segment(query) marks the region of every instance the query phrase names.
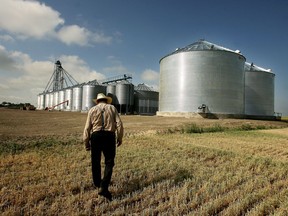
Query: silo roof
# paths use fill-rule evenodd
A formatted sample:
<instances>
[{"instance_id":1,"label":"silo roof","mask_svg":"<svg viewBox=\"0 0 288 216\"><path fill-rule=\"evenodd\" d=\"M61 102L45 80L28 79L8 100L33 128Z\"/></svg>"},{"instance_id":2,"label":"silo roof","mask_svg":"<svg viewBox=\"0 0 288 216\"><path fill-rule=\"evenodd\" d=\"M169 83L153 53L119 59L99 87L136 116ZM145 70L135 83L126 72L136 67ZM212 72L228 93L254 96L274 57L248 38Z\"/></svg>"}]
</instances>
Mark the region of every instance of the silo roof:
<instances>
[{"instance_id":1,"label":"silo roof","mask_svg":"<svg viewBox=\"0 0 288 216\"><path fill-rule=\"evenodd\" d=\"M253 71L258 72L256 71L262 72L266 72L273 73L271 69L265 69L254 64L255 63L250 63L246 62L245 63L244 67L245 71Z\"/></svg>"},{"instance_id":2,"label":"silo roof","mask_svg":"<svg viewBox=\"0 0 288 216\"><path fill-rule=\"evenodd\" d=\"M178 48L173 52L167 55L160 59L160 61L164 58L170 55L176 54L177 53L193 51L214 50L226 51L242 55L244 57L239 50L234 50L236 51L217 45L204 40L200 40L196 42L186 46L187 47L179 48Z\"/></svg>"},{"instance_id":3,"label":"silo roof","mask_svg":"<svg viewBox=\"0 0 288 216\"><path fill-rule=\"evenodd\" d=\"M137 84L139 85L135 87L134 90L143 91L155 91L153 89L146 85L147 84L141 83L143 84Z\"/></svg>"}]
</instances>

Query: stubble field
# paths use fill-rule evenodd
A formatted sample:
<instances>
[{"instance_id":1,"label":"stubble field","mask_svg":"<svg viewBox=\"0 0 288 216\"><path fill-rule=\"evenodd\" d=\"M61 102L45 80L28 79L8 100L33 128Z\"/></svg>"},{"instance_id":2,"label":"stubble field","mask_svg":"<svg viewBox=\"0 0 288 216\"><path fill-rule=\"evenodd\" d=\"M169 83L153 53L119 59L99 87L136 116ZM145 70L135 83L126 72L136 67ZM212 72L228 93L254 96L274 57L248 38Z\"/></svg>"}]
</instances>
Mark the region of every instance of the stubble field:
<instances>
[{"instance_id":1,"label":"stubble field","mask_svg":"<svg viewBox=\"0 0 288 216\"><path fill-rule=\"evenodd\" d=\"M288 125L284 122L223 119L199 119L147 116L121 116L125 127L125 134L122 146L117 149L116 163L110 188L114 199L110 202L98 196L98 191L92 186L91 175L90 154L84 150L81 140L87 114L67 112L25 111L0 109L0 215L7 215L288 215Z\"/></svg>"}]
</instances>

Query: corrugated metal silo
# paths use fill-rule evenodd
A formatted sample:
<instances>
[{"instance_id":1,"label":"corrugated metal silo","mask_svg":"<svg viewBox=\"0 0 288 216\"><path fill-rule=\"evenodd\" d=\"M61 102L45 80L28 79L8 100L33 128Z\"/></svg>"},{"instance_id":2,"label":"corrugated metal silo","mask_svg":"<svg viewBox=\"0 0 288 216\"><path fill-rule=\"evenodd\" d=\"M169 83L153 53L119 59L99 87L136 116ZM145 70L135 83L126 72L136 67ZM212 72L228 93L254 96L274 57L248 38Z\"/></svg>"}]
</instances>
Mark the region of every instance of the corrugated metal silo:
<instances>
[{"instance_id":1,"label":"corrugated metal silo","mask_svg":"<svg viewBox=\"0 0 288 216\"><path fill-rule=\"evenodd\" d=\"M134 99L134 109L136 113L141 114L156 114L157 110L158 112L159 93L155 91L154 91L149 87L143 83L144 84L140 84L133 90L135 90Z\"/></svg>"},{"instance_id":2,"label":"corrugated metal silo","mask_svg":"<svg viewBox=\"0 0 288 216\"><path fill-rule=\"evenodd\" d=\"M245 115L264 116L274 116L274 84L275 74L270 70L264 69L253 64L245 63Z\"/></svg>"},{"instance_id":3,"label":"corrugated metal silo","mask_svg":"<svg viewBox=\"0 0 288 216\"><path fill-rule=\"evenodd\" d=\"M93 101L94 97L95 99L97 95L99 93L104 93L104 95L106 91L106 87L102 85L96 84L88 84L90 83L83 85L83 89L82 106L82 111L87 111L95 105L95 103Z\"/></svg>"},{"instance_id":4,"label":"corrugated metal silo","mask_svg":"<svg viewBox=\"0 0 288 216\"><path fill-rule=\"evenodd\" d=\"M38 95L38 104L37 109L41 110L45 109L45 95L46 94L42 93Z\"/></svg>"},{"instance_id":5,"label":"corrugated metal silo","mask_svg":"<svg viewBox=\"0 0 288 216\"><path fill-rule=\"evenodd\" d=\"M46 109L45 108L45 94L43 93L41 94L40 95L40 110Z\"/></svg>"},{"instance_id":6,"label":"corrugated metal silo","mask_svg":"<svg viewBox=\"0 0 288 216\"><path fill-rule=\"evenodd\" d=\"M114 105L119 104L118 100L116 96L116 85L114 84L110 84L108 85L107 86L106 91L106 95L110 96L112 99L112 104Z\"/></svg>"},{"instance_id":7,"label":"corrugated metal silo","mask_svg":"<svg viewBox=\"0 0 288 216\"><path fill-rule=\"evenodd\" d=\"M131 113L133 112L134 98L134 85L131 83L125 80L118 83L117 82L116 89L116 97L118 101L119 104L116 105L116 107L120 113L124 113L126 114Z\"/></svg>"},{"instance_id":8,"label":"corrugated metal silo","mask_svg":"<svg viewBox=\"0 0 288 216\"><path fill-rule=\"evenodd\" d=\"M54 107L54 109L59 110L59 106L57 106L56 105L59 103L59 91L55 91L53 94L53 106L56 106L55 109Z\"/></svg>"},{"instance_id":9,"label":"corrugated metal silo","mask_svg":"<svg viewBox=\"0 0 288 216\"><path fill-rule=\"evenodd\" d=\"M41 100L40 93L37 97L37 109L40 109Z\"/></svg>"},{"instance_id":10,"label":"corrugated metal silo","mask_svg":"<svg viewBox=\"0 0 288 216\"><path fill-rule=\"evenodd\" d=\"M72 111L81 111L82 103L82 85L77 85L79 86L74 86L72 89L73 93L72 94L73 97L72 102Z\"/></svg>"},{"instance_id":11,"label":"corrugated metal silo","mask_svg":"<svg viewBox=\"0 0 288 216\"><path fill-rule=\"evenodd\" d=\"M49 106L47 107L53 107L54 103L54 92L50 92L49 95L49 99L50 97L49 102Z\"/></svg>"},{"instance_id":12,"label":"corrugated metal silo","mask_svg":"<svg viewBox=\"0 0 288 216\"><path fill-rule=\"evenodd\" d=\"M205 41L199 41L181 49L178 49L174 52L164 57L160 61L160 76L159 111L156 115L175 114L180 113L184 114L202 112L213 114L218 114L240 116L244 116L244 69L245 57L238 51L233 51Z\"/></svg>"},{"instance_id":13,"label":"corrugated metal silo","mask_svg":"<svg viewBox=\"0 0 288 216\"><path fill-rule=\"evenodd\" d=\"M72 102L73 98L73 92L72 88L67 88L65 91L65 101L69 100L67 101L69 102L64 104L65 110L66 111L70 111L72 110L72 106L73 100Z\"/></svg>"},{"instance_id":14,"label":"corrugated metal silo","mask_svg":"<svg viewBox=\"0 0 288 216\"><path fill-rule=\"evenodd\" d=\"M50 95L47 91L44 97L45 97L45 109L49 107L50 105Z\"/></svg>"},{"instance_id":15,"label":"corrugated metal silo","mask_svg":"<svg viewBox=\"0 0 288 216\"><path fill-rule=\"evenodd\" d=\"M57 106L59 107L59 110L64 110L66 102L65 104L63 103L65 100L65 90L63 89L64 90L60 90L59 93L59 99L58 103L61 105ZM62 104L60 104L61 102Z\"/></svg>"}]
</instances>

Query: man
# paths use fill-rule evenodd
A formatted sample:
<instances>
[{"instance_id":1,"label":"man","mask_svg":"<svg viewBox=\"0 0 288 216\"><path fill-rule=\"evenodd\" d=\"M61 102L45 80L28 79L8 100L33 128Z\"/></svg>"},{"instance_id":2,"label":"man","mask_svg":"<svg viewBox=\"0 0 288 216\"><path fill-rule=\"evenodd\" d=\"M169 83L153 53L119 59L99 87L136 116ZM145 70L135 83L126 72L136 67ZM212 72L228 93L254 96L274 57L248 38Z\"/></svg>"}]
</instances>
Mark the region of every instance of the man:
<instances>
[{"instance_id":1,"label":"man","mask_svg":"<svg viewBox=\"0 0 288 216\"><path fill-rule=\"evenodd\" d=\"M97 104L89 110L84 130L83 136L83 140L87 151L91 150L92 173L94 186L100 189L98 194L105 197L110 200L112 199L112 196L108 189L111 180L114 164L114 160L116 153L116 143L118 148L122 144L123 130L123 125L119 115L115 107L111 105L112 99L111 97L106 97L103 93L99 93L96 99L92 100ZM103 153L105 160L105 168L103 178L101 182L101 153Z\"/></svg>"}]
</instances>

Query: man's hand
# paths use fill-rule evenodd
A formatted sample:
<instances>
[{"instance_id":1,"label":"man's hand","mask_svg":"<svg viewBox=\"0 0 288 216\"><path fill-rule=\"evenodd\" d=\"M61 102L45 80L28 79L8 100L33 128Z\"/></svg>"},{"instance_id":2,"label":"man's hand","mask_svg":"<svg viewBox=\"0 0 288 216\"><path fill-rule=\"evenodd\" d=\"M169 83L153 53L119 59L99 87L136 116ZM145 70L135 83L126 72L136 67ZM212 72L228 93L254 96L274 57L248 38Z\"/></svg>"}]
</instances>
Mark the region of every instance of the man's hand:
<instances>
[{"instance_id":1,"label":"man's hand","mask_svg":"<svg viewBox=\"0 0 288 216\"><path fill-rule=\"evenodd\" d=\"M117 141L117 147L119 147L122 143L122 141L118 140Z\"/></svg>"},{"instance_id":2,"label":"man's hand","mask_svg":"<svg viewBox=\"0 0 288 216\"><path fill-rule=\"evenodd\" d=\"M86 143L85 142L85 147L86 151L90 151L91 150L91 146L90 142Z\"/></svg>"}]
</instances>

